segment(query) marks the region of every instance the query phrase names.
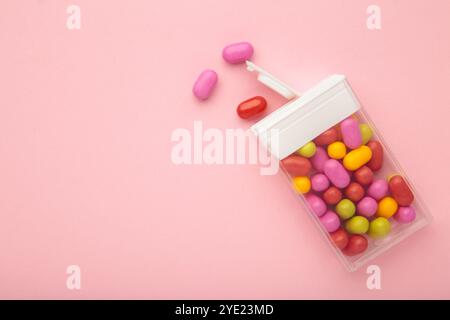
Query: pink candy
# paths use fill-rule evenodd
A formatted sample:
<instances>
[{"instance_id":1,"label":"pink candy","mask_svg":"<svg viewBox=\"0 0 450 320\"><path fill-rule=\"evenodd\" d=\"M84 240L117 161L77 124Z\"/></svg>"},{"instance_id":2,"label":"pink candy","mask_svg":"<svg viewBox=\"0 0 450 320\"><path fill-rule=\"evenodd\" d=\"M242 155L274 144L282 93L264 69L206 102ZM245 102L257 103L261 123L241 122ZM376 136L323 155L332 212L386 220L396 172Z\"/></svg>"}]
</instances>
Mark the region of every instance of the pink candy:
<instances>
[{"instance_id":1,"label":"pink candy","mask_svg":"<svg viewBox=\"0 0 450 320\"><path fill-rule=\"evenodd\" d=\"M326 213L327 207L325 203L321 198L314 194L313 194L310 193L305 196L306 200L313 211L319 217Z\"/></svg>"},{"instance_id":2,"label":"pink candy","mask_svg":"<svg viewBox=\"0 0 450 320\"><path fill-rule=\"evenodd\" d=\"M205 100L208 99L212 92L217 82L218 77L216 72L212 70L208 69L206 69L200 74L195 83L193 87L193 92L196 97L201 100Z\"/></svg>"},{"instance_id":3,"label":"pink candy","mask_svg":"<svg viewBox=\"0 0 450 320\"><path fill-rule=\"evenodd\" d=\"M378 207L377 201L374 199L370 197L363 197L365 198L361 199L357 205L357 210L358 214L364 216L368 218L373 216L376 212Z\"/></svg>"},{"instance_id":4,"label":"pink candy","mask_svg":"<svg viewBox=\"0 0 450 320\"><path fill-rule=\"evenodd\" d=\"M408 223L413 221L416 217L416 213L413 207L407 206L409 207L400 207L394 217L395 220L401 223Z\"/></svg>"},{"instance_id":5,"label":"pink candy","mask_svg":"<svg viewBox=\"0 0 450 320\"><path fill-rule=\"evenodd\" d=\"M335 213L333 211L329 210L324 215L320 217L320 220L325 229L330 233L336 231L340 226L340 220L339 216Z\"/></svg>"},{"instance_id":6,"label":"pink candy","mask_svg":"<svg viewBox=\"0 0 450 320\"><path fill-rule=\"evenodd\" d=\"M371 185L369 187L367 191L367 194L376 200L380 200L381 199L387 195L389 190L388 182L386 180L382 179L378 179L374 181L373 181Z\"/></svg>"},{"instance_id":7,"label":"pink candy","mask_svg":"<svg viewBox=\"0 0 450 320\"><path fill-rule=\"evenodd\" d=\"M319 173L320 174L315 174L311 179L312 190L319 192L326 190L329 187L330 183L327 177L323 174Z\"/></svg>"},{"instance_id":8,"label":"pink candy","mask_svg":"<svg viewBox=\"0 0 450 320\"><path fill-rule=\"evenodd\" d=\"M339 161L338 161L334 159L328 159L324 164L323 169L325 174L333 184L334 185L339 188L345 188L350 182L350 176L349 174Z\"/></svg>"},{"instance_id":9,"label":"pink candy","mask_svg":"<svg viewBox=\"0 0 450 320\"><path fill-rule=\"evenodd\" d=\"M242 63L251 58L253 54L253 46L248 42L241 42L237 43L234 43L227 46L223 49L222 53L223 59L229 63L234 64Z\"/></svg>"},{"instance_id":10,"label":"pink candy","mask_svg":"<svg viewBox=\"0 0 450 320\"><path fill-rule=\"evenodd\" d=\"M357 120L353 118L350 117L342 121L340 125L342 137L345 145L349 148L351 149L355 149L362 145L362 137L359 125Z\"/></svg>"},{"instance_id":11,"label":"pink candy","mask_svg":"<svg viewBox=\"0 0 450 320\"><path fill-rule=\"evenodd\" d=\"M320 147L317 147L314 155L311 159L312 164L315 169L319 172L323 172L323 168L325 163L329 158L327 152L324 148Z\"/></svg>"}]
</instances>

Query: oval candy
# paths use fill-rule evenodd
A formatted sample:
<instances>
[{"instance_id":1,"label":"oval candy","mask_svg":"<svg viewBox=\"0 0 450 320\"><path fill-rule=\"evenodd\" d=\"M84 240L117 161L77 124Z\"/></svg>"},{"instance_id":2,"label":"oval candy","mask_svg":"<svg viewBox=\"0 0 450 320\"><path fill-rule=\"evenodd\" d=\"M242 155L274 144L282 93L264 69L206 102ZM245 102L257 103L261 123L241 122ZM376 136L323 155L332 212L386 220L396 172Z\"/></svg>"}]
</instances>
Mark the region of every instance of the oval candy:
<instances>
[{"instance_id":1,"label":"oval candy","mask_svg":"<svg viewBox=\"0 0 450 320\"><path fill-rule=\"evenodd\" d=\"M411 190L402 176L398 175L395 175L389 179L389 189L393 197L397 202L400 206L408 206L413 202L414 198L414 196Z\"/></svg>"},{"instance_id":2,"label":"oval candy","mask_svg":"<svg viewBox=\"0 0 450 320\"><path fill-rule=\"evenodd\" d=\"M289 175L294 177L297 176L307 176L311 170L312 165L311 164L311 163L308 159L301 156L297 155L294 154L289 156L281 161L281 166L287 171Z\"/></svg>"},{"instance_id":3,"label":"oval candy","mask_svg":"<svg viewBox=\"0 0 450 320\"><path fill-rule=\"evenodd\" d=\"M370 148L364 145L360 146L360 147L353 150L346 155L343 160L343 164L346 169L352 171L354 171L358 169L367 163L368 163L372 156L372 152Z\"/></svg>"},{"instance_id":4,"label":"oval candy","mask_svg":"<svg viewBox=\"0 0 450 320\"><path fill-rule=\"evenodd\" d=\"M373 171L375 171L380 170L383 164L383 148L380 142L372 140L367 143L367 146L371 149L372 153L372 157L368 163L367 162L367 166Z\"/></svg>"},{"instance_id":5,"label":"oval candy","mask_svg":"<svg viewBox=\"0 0 450 320\"><path fill-rule=\"evenodd\" d=\"M334 159L330 159L325 162L325 163L323 168L324 172L329 179L332 183L334 185L339 188L345 188L350 182L350 176L348 172L347 172L340 162Z\"/></svg>"},{"instance_id":6,"label":"oval candy","mask_svg":"<svg viewBox=\"0 0 450 320\"><path fill-rule=\"evenodd\" d=\"M324 148L320 147L317 147L316 150L315 154L310 158L313 166L315 170L316 170L319 172L323 172L323 168L325 163L329 158L327 153Z\"/></svg>"},{"instance_id":7,"label":"oval candy","mask_svg":"<svg viewBox=\"0 0 450 320\"><path fill-rule=\"evenodd\" d=\"M368 245L368 241L367 240L364 236L356 234L349 236L348 244L342 251L345 255L350 256L354 256L359 254L363 252L367 249Z\"/></svg>"},{"instance_id":8,"label":"oval candy","mask_svg":"<svg viewBox=\"0 0 450 320\"><path fill-rule=\"evenodd\" d=\"M207 70L202 71L195 82L192 90L194 95L200 100L205 100L209 98L212 93L214 88L216 85L218 78L217 73L213 70L209 69L205 69Z\"/></svg>"},{"instance_id":9,"label":"oval candy","mask_svg":"<svg viewBox=\"0 0 450 320\"><path fill-rule=\"evenodd\" d=\"M243 119L247 119L255 116L262 113L266 108L267 107L267 103L264 97L259 96L255 96L240 103L237 108L237 113L239 117Z\"/></svg>"},{"instance_id":10,"label":"oval candy","mask_svg":"<svg viewBox=\"0 0 450 320\"><path fill-rule=\"evenodd\" d=\"M351 149L355 149L361 146L362 142L362 138L360 128L358 122L355 118L351 117L349 117L341 122L340 125L341 132L343 140L346 146Z\"/></svg>"},{"instance_id":11,"label":"oval candy","mask_svg":"<svg viewBox=\"0 0 450 320\"><path fill-rule=\"evenodd\" d=\"M337 130L333 127L325 131L324 132L314 139L315 144L319 146L325 146L330 144L338 140L338 134Z\"/></svg>"},{"instance_id":12,"label":"oval candy","mask_svg":"<svg viewBox=\"0 0 450 320\"><path fill-rule=\"evenodd\" d=\"M324 215L327 210L327 207L324 201L318 196L310 193L305 196L305 198L312 210L316 215L320 217L320 216Z\"/></svg>"},{"instance_id":13,"label":"oval candy","mask_svg":"<svg viewBox=\"0 0 450 320\"><path fill-rule=\"evenodd\" d=\"M240 42L236 43L233 43L224 47L222 51L222 55L225 61L231 64L237 64L242 63L251 58L253 54L254 50L252 45L248 42Z\"/></svg>"}]
</instances>

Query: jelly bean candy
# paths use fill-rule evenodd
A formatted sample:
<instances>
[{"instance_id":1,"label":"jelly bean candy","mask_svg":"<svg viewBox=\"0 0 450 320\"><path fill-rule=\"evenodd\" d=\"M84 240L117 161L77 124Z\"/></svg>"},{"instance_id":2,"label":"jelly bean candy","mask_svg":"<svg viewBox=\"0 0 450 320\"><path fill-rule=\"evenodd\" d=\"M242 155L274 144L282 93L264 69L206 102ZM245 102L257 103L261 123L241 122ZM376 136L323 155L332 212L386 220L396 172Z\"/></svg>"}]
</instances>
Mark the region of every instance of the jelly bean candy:
<instances>
[{"instance_id":1,"label":"jelly bean candy","mask_svg":"<svg viewBox=\"0 0 450 320\"><path fill-rule=\"evenodd\" d=\"M251 58L253 54L254 50L252 45L248 42L237 42L239 43L234 43L226 46L222 51L222 55L225 61L231 64L237 64L242 63Z\"/></svg>"},{"instance_id":2,"label":"jelly bean candy","mask_svg":"<svg viewBox=\"0 0 450 320\"><path fill-rule=\"evenodd\" d=\"M349 236L348 244L347 245L342 251L345 255L350 256L354 256L359 254L363 252L367 249L368 245L368 241L367 240L364 236L356 234Z\"/></svg>"},{"instance_id":3,"label":"jelly bean candy","mask_svg":"<svg viewBox=\"0 0 450 320\"><path fill-rule=\"evenodd\" d=\"M369 228L369 223L368 219L362 216L355 216L353 217L347 221L345 225L347 231L353 234L363 234L367 232Z\"/></svg>"},{"instance_id":4,"label":"jelly bean candy","mask_svg":"<svg viewBox=\"0 0 450 320\"><path fill-rule=\"evenodd\" d=\"M281 161L281 166L292 176L306 176L308 175L310 171L312 166L310 161L306 158L302 157L298 155L291 155L286 158L282 160Z\"/></svg>"},{"instance_id":5,"label":"jelly bean candy","mask_svg":"<svg viewBox=\"0 0 450 320\"><path fill-rule=\"evenodd\" d=\"M314 213L319 217L323 215L327 211L327 207L324 201L318 196L314 194L308 194L304 197Z\"/></svg>"},{"instance_id":6,"label":"jelly bean candy","mask_svg":"<svg viewBox=\"0 0 450 320\"><path fill-rule=\"evenodd\" d=\"M311 157L311 161L314 168L315 169L319 172L323 172L323 167L325 163L329 158L326 151L322 147L318 147L317 146L316 151L313 157Z\"/></svg>"},{"instance_id":7,"label":"jelly bean candy","mask_svg":"<svg viewBox=\"0 0 450 320\"><path fill-rule=\"evenodd\" d=\"M209 98L212 93L214 88L216 85L218 77L216 72L212 70L208 69L201 72L201 73L198 77L193 87L193 94L200 100L205 100Z\"/></svg>"},{"instance_id":8,"label":"jelly bean candy","mask_svg":"<svg viewBox=\"0 0 450 320\"><path fill-rule=\"evenodd\" d=\"M345 220L350 218L355 214L356 208L354 204L351 200L347 199L342 199L336 206L336 211L338 215L339 215L341 219Z\"/></svg>"},{"instance_id":9,"label":"jelly bean candy","mask_svg":"<svg viewBox=\"0 0 450 320\"><path fill-rule=\"evenodd\" d=\"M328 179L325 174L317 173L319 174L315 174L311 179L312 190L319 192L326 190L329 187L330 183Z\"/></svg>"},{"instance_id":10,"label":"jelly bean candy","mask_svg":"<svg viewBox=\"0 0 450 320\"><path fill-rule=\"evenodd\" d=\"M372 153L372 157L368 163L367 162L367 166L373 171L375 171L380 170L383 164L383 148L379 141L368 141L367 146L371 149Z\"/></svg>"},{"instance_id":11,"label":"jelly bean candy","mask_svg":"<svg viewBox=\"0 0 450 320\"><path fill-rule=\"evenodd\" d=\"M361 146L362 142L362 138L360 129L358 123L358 121L352 117L349 117L341 122L340 125L341 132L343 140L346 146L350 148L351 149L355 149Z\"/></svg>"},{"instance_id":12,"label":"jelly bean candy","mask_svg":"<svg viewBox=\"0 0 450 320\"><path fill-rule=\"evenodd\" d=\"M374 198L370 197L364 197L357 205L357 210L358 214L364 216L368 218L371 217L376 214L378 206L377 202Z\"/></svg>"},{"instance_id":13,"label":"jelly bean candy","mask_svg":"<svg viewBox=\"0 0 450 320\"><path fill-rule=\"evenodd\" d=\"M386 218L388 219L393 216L396 212L398 208L398 205L394 198L387 196L380 200L379 204L378 202L377 216Z\"/></svg>"},{"instance_id":14,"label":"jelly bean candy","mask_svg":"<svg viewBox=\"0 0 450 320\"><path fill-rule=\"evenodd\" d=\"M305 176L299 176L301 177L297 177L293 178L293 186L295 190L299 193L303 194L309 192L311 188L311 183L309 178Z\"/></svg>"},{"instance_id":15,"label":"jelly bean candy","mask_svg":"<svg viewBox=\"0 0 450 320\"><path fill-rule=\"evenodd\" d=\"M376 179L378 180L374 180L367 190L367 194L371 197L377 200L379 200L386 196L388 193L388 182L383 179Z\"/></svg>"},{"instance_id":16,"label":"jelly bean candy","mask_svg":"<svg viewBox=\"0 0 450 320\"><path fill-rule=\"evenodd\" d=\"M325 214L320 217L320 220L325 229L330 233L336 231L340 226L340 220L337 214L329 210Z\"/></svg>"},{"instance_id":17,"label":"jelly bean candy","mask_svg":"<svg viewBox=\"0 0 450 320\"><path fill-rule=\"evenodd\" d=\"M342 198L342 192L337 188L333 186L332 186L326 190L323 194L323 198L327 204L332 205L334 205L338 203Z\"/></svg>"},{"instance_id":18,"label":"jelly bean candy","mask_svg":"<svg viewBox=\"0 0 450 320\"><path fill-rule=\"evenodd\" d=\"M346 247L349 241L349 237L347 232L342 228L339 228L339 229L331 233L330 236L332 240L337 247L342 250L343 249Z\"/></svg>"},{"instance_id":19,"label":"jelly bean candy","mask_svg":"<svg viewBox=\"0 0 450 320\"><path fill-rule=\"evenodd\" d=\"M376 238L380 238L385 236L389 233L391 229L391 225L389 221L386 218L382 217L378 217L371 221L370 224L368 233L370 237Z\"/></svg>"},{"instance_id":20,"label":"jelly bean candy","mask_svg":"<svg viewBox=\"0 0 450 320\"><path fill-rule=\"evenodd\" d=\"M345 144L339 141L337 141L328 145L327 150L329 157L335 159L341 159L345 157L346 153L346 148Z\"/></svg>"},{"instance_id":21,"label":"jelly bean candy","mask_svg":"<svg viewBox=\"0 0 450 320\"><path fill-rule=\"evenodd\" d=\"M363 166L354 172L354 177L357 182L364 186L371 184L373 180L373 174L372 170L368 167L367 166Z\"/></svg>"},{"instance_id":22,"label":"jelly bean candy","mask_svg":"<svg viewBox=\"0 0 450 320\"><path fill-rule=\"evenodd\" d=\"M359 125L360 129L362 138L362 144L367 144L372 137L373 135L373 133L369 125L367 124L361 124Z\"/></svg>"},{"instance_id":23,"label":"jelly bean candy","mask_svg":"<svg viewBox=\"0 0 450 320\"><path fill-rule=\"evenodd\" d=\"M353 150L346 155L343 160L343 164L346 169L352 171L354 171L358 169L367 163L368 163L372 156L372 152L370 148L367 146L363 145Z\"/></svg>"},{"instance_id":24,"label":"jelly bean candy","mask_svg":"<svg viewBox=\"0 0 450 320\"><path fill-rule=\"evenodd\" d=\"M338 140L339 136L338 135L338 130L337 132L336 128L330 128L314 139L315 144L319 146L323 146L328 145Z\"/></svg>"},{"instance_id":25,"label":"jelly bean candy","mask_svg":"<svg viewBox=\"0 0 450 320\"><path fill-rule=\"evenodd\" d=\"M409 207L400 207L397 212L394 216L394 219L400 223L409 223L413 221L416 217L416 215L415 211L413 207L407 206Z\"/></svg>"},{"instance_id":26,"label":"jelly bean candy","mask_svg":"<svg viewBox=\"0 0 450 320\"><path fill-rule=\"evenodd\" d=\"M413 202L414 198L414 196L403 177L399 175L395 175L389 179L389 189L393 197L397 202L400 206L408 206Z\"/></svg>"},{"instance_id":27,"label":"jelly bean candy","mask_svg":"<svg viewBox=\"0 0 450 320\"><path fill-rule=\"evenodd\" d=\"M262 113L263 113L267 106L267 102L266 102L265 98L264 98L260 96L256 96L254 97L246 100L240 103L237 108L237 112L238 116L244 119L246 119L254 117Z\"/></svg>"},{"instance_id":28,"label":"jelly bean candy","mask_svg":"<svg viewBox=\"0 0 450 320\"><path fill-rule=\"evenodd\" d=\"M310 158L315 154L316 150L316 145L311 141L306 144L299 149L298 152L301 156L303 156L307 158Z\"/></svg>"},{"instance_id":29,"label":"jelly bean candy","mask_svg":"<svg viewBox=\"0 0 450 320\"><path fill-rule=\"evenodd\" d=\"M353 182L349 184L345 190L345 194L347 198L354 202L357 202L363 198L365 191L363 187L358 183L357 182Z\"/></svg>"},{"instance_id":30,"label":"jelly bean candy","mask_svg":"<svg viewBox=\"0 0 450 320\"><path fill-rule=\"evenodd\" d=\"M325 163L323 168L324 172L332 183L337 187L340 188L345 188L350 182L350 176L348 172L347 172L340 162L334 159L330 159L325 162Z\"/></svg>"}]
</instances>

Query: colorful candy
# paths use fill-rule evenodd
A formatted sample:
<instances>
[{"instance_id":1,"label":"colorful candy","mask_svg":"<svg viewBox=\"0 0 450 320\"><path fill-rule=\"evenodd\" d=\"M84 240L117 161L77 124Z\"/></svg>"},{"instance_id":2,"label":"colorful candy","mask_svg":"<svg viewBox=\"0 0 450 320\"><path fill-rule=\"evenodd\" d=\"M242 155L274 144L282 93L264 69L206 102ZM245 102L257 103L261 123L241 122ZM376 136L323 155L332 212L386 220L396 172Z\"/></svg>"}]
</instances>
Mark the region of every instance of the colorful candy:
<instances>
[{"instance_id":1,"label":"colorful candy","mask_svg":"<svg viewBox=\"0 0 450 320\"><path fill-rule=\"evenodd\" d=\"M347 198L354 202L357 202L362 199L365 193L364 189L360 184L356 182L353 182L349 184L345 190L345 194Z\"/></svg>"},{"instance_id":2,"label":"colorful candy","mask_svg":"<svg viewBox=\"0 0 450 320\"><path fill-rule=\"evenodd\" d=\"M398 208L398 205L394 198L387 196L380 200L379 204L378 202L377 216L386 218L388 219L393 216L396 212Z\"/></svg>"},{"instance_id":3,"label":"colorful candy","mask_svg":"<svg viewBox=\"0 0 450 320\"><path fill-rule=\"evenodd\" d=\"M357 205L357 210L358 214L368 218L371 217L376 214L378 206L377 202L374 198L370 197L364 197Z\"/></svg>"},{"instance_id":4,"label":"colorful candy","mask_svg":"<svg viewBox=\"0 0 450 320\"><path fill-rule=\"evenodd\" d=\"M307 158L311 158L315 154L316 150L316 146L314 142L311 141L306 144L299 149L298 152L301 156L303 156Z\"/></svg>"},{"instance_id":5,"label":"colorful candy","mask_svg":"<svg viewBox=\"0 0 450 320\"><path fill-rule=\"evenodd\" d=\"M416 216L416 213L413 207L407 206L409 207L400 207L397 212L394 216L394 219L400 223L409 223L415 220Z\"/></svg>"},{"instance_id":6,"label":"colorful candy","mask_svg":"<svg viewBox=\"0 0 450 320\"><path fill-rule=\"evenodd\" d=\"M340 127L341 132L343 140L346 146L350 148L351 149L355 149L361 146L362 142L362 138L361 133L358 122L355 118L351 117L349 117L341 122Z\"/></svg>"},{"instance_id":7,"label":"colorful candy","mask_svg":"<svg viewBox=\"0 0 450 320\"><path fill-rule=\"evenodd\" d=\"M337 214L329 210L325 214L320 217L320 220L325 229L330 233L336 231L340 226L340 220Z\"/></svg>"},{"instance_id":8,"label":"colorful candy","mask_svg":"<svg viewBox=\"0 0 450 320\"><path fill-rule=\"evenodd\" d=\"M356 234L349 236L348 244L347 245L342 251L345 255L350 256L354 256L359 254L363 252L367 249L368 245L368 241L367 240L364 236Z\"/></svg>"},{"instance_id":9,"label":"colorful candy","mask_svg":"<svg viewBox=\"0 0 450 320\"><path fill-rule=\"evenodd\" d=\"M281 161L281 165L289 174L290 175L294 177L297 176L304 176L308 175L310 171L312 166L310 161L308 159L295 154L289 156Z\"/></svg>"},{"instance_id":10,"label":"colorful candy","mask_svg":"<svg viewBox=\"0 0 450 320\"><path fill-rule=\"evenodd\" d=\"M412 192L408 186L405 180L399 175L395 175L389 179L389 190L394 198L400 206L408 206L413 202L414 198L414 196Z\"/></svg>"},{"instance_id":11,"label":"colorful candy","mask_svg":"<svg viewBox=\"0 0 450 320\"><path fill-rule=\"evenodd\" d=\"M333 184L334 185L339 188L345 188L350 182L350 176L349 174L338 160L332 159L328 159L325 163L323 168L324 172L329 179Z\"/></svg>"},{"instance_id":12,"label":"colorful candy","mask_svg":"<svg viewBox=\"0 0 450 320\"><path fill-rule=\"evenodd\" d=\"M339 141L336 141L328 145L327 151L330 158L337 159L341 159L345 157L346 153L346 147L344 143Z\"/></svg>"},{"instance_id":13,"label":"colorful candy","mask_svg":"<svg viewBox=\"0 0 450 320\"><path fill-rule=\"evenodd\" d=\"M337 188L333 186L330 186L323 194L323 198L327 204L332 205L334 205L338 203L342 198L342 192Z\"/></svg>"},{"instance_id":14,"label":"colorful candy","mask_svg":"<svg viewBox=\"0 0 450 320\"><path fill-rule=\"evenodd\" d=\"M368 219L362 216L354 216L348 220L345 225L346 230L351 233L354 234L363 234L367 232L369 228L369 223Z\"/></svg>"},{"instance_id":15,"label":"colorful candy","mask_svg":"<svg viewBox=\"0 0 450 320\"><path fill-rule=\"evenodd\" d=\"M207 69L203 71L202 71L195 82L194 86L193 87L193 94L200 100L205 100L209 98L212 93L214 88L216 85L218 78L217 73L213 70Z\"/></svg>"},{"instance_id":16,"label":"colorful candy","mask_svg":"<svg viewBox=\"0 0 450 320\"><path fill-rule=\"evenodd\" d=\"M367 194L371 197L377 200L379 200L386 196L388 193L388 189L389 189L387 181L383 179L377 179L373 181L373 182L369 187L367 191Z\"/></svg>"},{"instance_id":17,"label":"colorful candy","mask_svg":"<svg viewBox=\"0 0 450 320\"><path fill-rule=\"evenodd\" d=\"M237 42L239 43L234 43L226 46L223 50L222 53L224 60L231 64L237 64L242 63L251 58L253 54L254 50L252 45L248 42Z\"/></svg>"},{"instance_id":18,"label":"colorful candy","mask_svg":"<svg viewBox=\"0 0 450 320\"><path fill-rule=\"evenodd\" d=\"M367 144L372 137L373 135L373 133L369 125L364 123L359 125L361 133L362 139L362 144Z\"/></svg>"},{"instance_id":19,"label":"colorful candy","mask_svg":"<svg viewBox=\"0 0 450 320\"><path fill-rule=\"evenodd\" d=\"M382 217L378 217L371 221L370 224L368 232L369 235L374 238L381 238L385 236L389 233L391 229L391 225L387 218Z\"/></svg>"},{"instance_id":20,"label":"colorful candy","mask_svg":"<svg viewBox=\"0 0 450 320\"><path fill-rule=\"evenodd\" d=\"M367 166L363 166L355 171L354 173L354 177L357 182L364 186L366 186L372 183L373 179L373 174L372 170L368 167Z\"/></svg>"},{"instance_id":21,"label":"colorful candy","mask_svg":"<svg viewBox=\"0 0 450 320\"><path fill-rule=\"evenodd\" d=\"M305 198L312 210L316 215L320 217L321 216L327 211L327 207L324 201L318 196L314 194L310 193L305 196Z\"/></svg>"},{"instance_id":22,"label":"colorful candy","mask_svg":"<svg viewBox=\"0 0 450 320\"><path fill-rule=\"evenodd\" d=\"M380 142L376 141L368 141L367 146L371 149L372 153L372 157L368 163L367 162L367 166L373 171L375 171L380 170L383 164L383 148Z\"/></svg>"},{"instance_id":23,"label":"colorful candy","mask_svg":"<svg viewBox=\"0 0 450 320\"><path fill-rule=\"evenodd\" d=\"M311 183L309 178L306 176L299 176L301 177L297 177L293 178L293 187L296 191L298 193L304 194L310 191L311 187Z\"/></svg>"},{"instance_id":24,"label":"colorful candy","mask_svg":"<svg viewBox=\"0 0 450 320\"><path fill-rule=\"evenodd\" d=\"M311 179L312 190L319 192L326 190L329 187L330 183L326 175L325 175L321 173L317 173L319 174L315 174Z\"/></svg>"},{"instance_id":25,"label":"colorful candy","mask_svg":"<svg viewBox=\"0 0 450 320\"><path fill-rule=\"evenodd\" d=\"M337 247L342 250L348 245L349 239L348 233L342 228L339 228L339 229L331 233L330 236L332 240Z\"/></svg>"},{"instance_id":26,"label":"colorful candy","mask_svg":"<svg viewBox=\"0 0 450 320\"><path fill-rule=\"evenodd\" d=\"M350 218L355 214L356 208L354 204L351 200L347 199L342 199L336 206L336 210L337 214L341 217L342 221Z\"/></svg>"},{"instance_id":27,"label":"colorful candy","mask_svg":"<svg viewBox=\"0 0 450 320\"><path fill-rule=\"evenodd\" d=\"M244 119L246 119L254 117L262 113L263 113L267 106L267 102L266 102L265 98L264 98L260 96L255 96L240 103L237 108L237 112L238 116Z\"/></svg>"},{"instance_id":28,"label":"colorful candy","mask_svg":"<svg viewBox=\"0 0 450 320\"><path fill-rule=\"evenodd\" d=\"M338 140L339 137L338 132L335 127L327 130L320 135L314 139L315 144L319 146L323 146L328 145Z\"/></svg>"},{"instance_id":29,"label":"colorful candy","mask_svg":"<svg viewBox=\"0 0 450 320\"><path fill-rule=\"evenodd\" d=\"M313 157L311 157L311 161L314 168L316 170L319 172L323 172L323 168L325 163L329 158L326 151L321 147L316 147L316 151Z\"/></svg>"},{"instance_id":30,"label":"colorful candy","mask_svg":"<svg viewBox=\"0 0 450 320\"><path fill-rule=\"evenodd\" d=\"M363 145L353 150L346 155L343 160L343 164L346 169L352 171L354 171L358 169L367 163L368 163L372 156L372 150L367 146Z\"/></svg>"}]
</instances>

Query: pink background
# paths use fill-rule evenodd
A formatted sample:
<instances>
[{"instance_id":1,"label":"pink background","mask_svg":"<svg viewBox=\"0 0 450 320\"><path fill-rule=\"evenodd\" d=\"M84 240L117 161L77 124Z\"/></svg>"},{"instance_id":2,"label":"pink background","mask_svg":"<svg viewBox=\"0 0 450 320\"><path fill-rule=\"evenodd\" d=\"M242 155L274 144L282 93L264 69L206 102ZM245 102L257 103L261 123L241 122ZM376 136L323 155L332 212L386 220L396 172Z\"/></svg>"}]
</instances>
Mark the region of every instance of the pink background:
<instances>
[{"instance_id":1,"label":"pink background","mask_svg":"<svg viewBox=\"0 0 450 320\"><path fill-rule=\"evenodd\" d=\"M418 298L450 298L449 128L450 106L450 0L260 1L115 1L3 0L0 5L0 298ZM229 66L220 58L223 45L239 40L250 40L255 46L254 61L302 91L332 73L345 73L360 99L420 192L435 218L434 223L373 261L382 268L382 291L367 290L365 267L352 275L343 268L292 194L282 175L261 177L257 166L174 166L170 160L172 130L182 127L192 130L193 120L203 120L207 128L246 128L252 123L238 119L234 109L239 102L253 95L266 95L272 112L284 101L256 82L243 66ZM219 83L211 99L204 104L194 100L190 89L199 72L208 66L219 73ZM366 28L367 5L378 4L382 11L382 30L373 32ZM66 289L66 266L78 264L82 271L82 290ZM66 28L67 5L81 5L82 30L70 31Z\"/></svg>"}]
</instances>

